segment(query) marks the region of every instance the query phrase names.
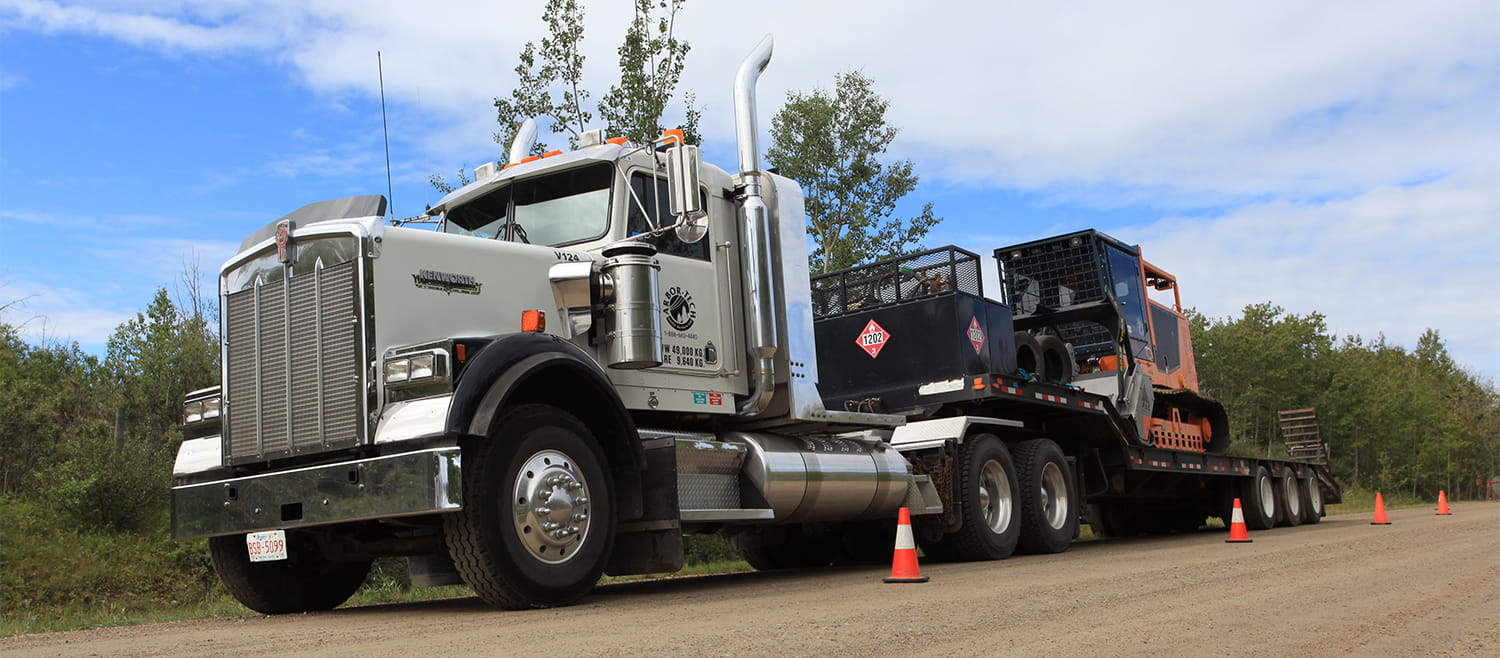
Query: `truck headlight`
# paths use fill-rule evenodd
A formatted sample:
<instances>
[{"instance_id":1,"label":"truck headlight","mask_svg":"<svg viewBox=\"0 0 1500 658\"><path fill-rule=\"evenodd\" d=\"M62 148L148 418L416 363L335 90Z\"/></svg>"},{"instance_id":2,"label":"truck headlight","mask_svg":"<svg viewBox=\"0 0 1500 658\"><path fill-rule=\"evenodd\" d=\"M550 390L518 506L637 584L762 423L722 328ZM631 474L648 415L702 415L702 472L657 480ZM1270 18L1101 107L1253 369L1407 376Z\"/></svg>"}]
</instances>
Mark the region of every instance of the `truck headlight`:
<instances>
[{"instance_id":1,"label":"truck headlight","mask_svg":"<svg viewBox=\"0 0 1500 658\"><path fill-rule=\"evenodd\" d=\"M387 388L393 390L427 386L433 384L442 384L451 381L451 370L448 350L441 348L427 348L422 350L394 354L386 358L382 366L383 380Z\"/></svg>"},{"instance_id":2,"label":"truck headlight","mask_svg":"<svg viewBox=\"0 0 1500 658\"><path fill-rule=\"evenodd\" d=\"M189 425L219 418L221 414L221 400L219 387L210 388L188 394L183 411L183 425Z\"/></svg>"},{"instance_id":3,"label":"truck headlight","mask_svg":"<svg viewBox=\"0 0 1500 658\"><path fill-rule=\"evenodd\" d=\"M217 386L187 393L183 407L183 429L185 438L192 439L218 433L220 425L223 406L221 388Z\"/></svg>"}]
</instances>

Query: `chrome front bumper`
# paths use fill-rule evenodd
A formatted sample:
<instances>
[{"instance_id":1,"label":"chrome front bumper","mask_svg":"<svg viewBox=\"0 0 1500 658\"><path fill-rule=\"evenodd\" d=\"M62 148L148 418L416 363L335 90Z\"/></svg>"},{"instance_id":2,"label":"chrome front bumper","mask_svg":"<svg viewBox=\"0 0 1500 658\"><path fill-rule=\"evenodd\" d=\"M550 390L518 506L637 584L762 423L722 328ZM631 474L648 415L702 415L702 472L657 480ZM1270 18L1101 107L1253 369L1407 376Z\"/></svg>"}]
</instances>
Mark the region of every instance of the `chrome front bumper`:
<instances>
[{"instance_id":1,"label":"chrome front bumper","mask_svg":"<svg viewBox=\"0 0 1500 658\"><path fill-rule=\"evenodd\" d=\"M415 515L456 510L462 506L460 448L448 447L176 487L172 489L172 537L184 539Z\"/></svg>"}]
</instances>

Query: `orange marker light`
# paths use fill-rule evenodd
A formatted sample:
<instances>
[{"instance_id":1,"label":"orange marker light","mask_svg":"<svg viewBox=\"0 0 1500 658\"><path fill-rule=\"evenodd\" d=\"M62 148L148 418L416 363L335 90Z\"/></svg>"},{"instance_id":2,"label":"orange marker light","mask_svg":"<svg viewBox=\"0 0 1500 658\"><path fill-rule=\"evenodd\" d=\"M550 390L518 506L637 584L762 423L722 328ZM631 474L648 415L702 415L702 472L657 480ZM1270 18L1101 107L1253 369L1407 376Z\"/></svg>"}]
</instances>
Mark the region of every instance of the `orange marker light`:
<instances>
[{"instance_id":1,"label":"orange marker light","mask_svg":"<svg viewBox=\"0 0 1500 658\"><path fill-rule=\"evenodd\" d=\"M543 154L542 158L548 158L560 155L564 152L560 150L555 150L553 151L549 151Z\"/></svg>"},{"instance_id":2,"label":"orange marker light","mask_svg":"<svg viewBox=\"0 0 1500 658\"><path fill-rule=\"evenodd\" d=\"M675 140L679 144L685 144L685 133L680 129L669 129L664 132L661 141L665 143L669 143Z\"/></svg>"},{"instance_id":3,"label":"orange marker light","mask_svg":"<svg viewBox=\"0 0 1500 658\"><path fill-rule=\"evenodd\" d=\"M456 360L461 364L467 362L466 344L462 343L455 343L455 352Z\"/></svg>"},{"instance_id":4,"label":"orange marker light","mask_svg":"<svg viewBox=\"0 0 1500 658\"><path fill-rule=\"evenodd\" d=\"M521 330L524 332L541 332L545 330L545 313L540 310L524 310L522 314Z\"/></svg>"},{"instance_id":5,"label":"orange marker light","mask_svg":"<svg viewBox=\"0 0 1500 658\"><path fill-rule=\"evenodd\" d=\"M611 144L620 145L622 146L628 143L628 139L624 137L613 137L606 140L607 143Z\"/></svg>"},{"instance_id":6,"label":"orange marker light","mask_svg":"<svg viewBox=\"0 0 1500 658\"><path fill-rule=\"evenodd\" d=\"M973 390L982 390L985 388L984 379L981 377L977 377L973 379Z\"/></svg>"}]
</instances>

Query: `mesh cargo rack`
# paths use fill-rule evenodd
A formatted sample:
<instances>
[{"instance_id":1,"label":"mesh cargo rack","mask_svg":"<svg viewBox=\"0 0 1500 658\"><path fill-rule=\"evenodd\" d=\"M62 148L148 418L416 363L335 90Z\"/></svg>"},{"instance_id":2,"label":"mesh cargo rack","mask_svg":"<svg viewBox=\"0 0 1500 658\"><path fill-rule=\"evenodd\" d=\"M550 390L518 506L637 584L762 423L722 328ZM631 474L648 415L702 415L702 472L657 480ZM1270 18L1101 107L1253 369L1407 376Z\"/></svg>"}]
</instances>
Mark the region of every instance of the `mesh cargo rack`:
<instances>
[{"instance_id":1,"label":"mesh cargo rack","mask_svg":"<svg viewBox=\"0 0 1500 658\"><path fill-rule=\"evenodd\" d=\"M982 284L978 255L961 248L950 246L925 251L811 277L813 309L815 320L894 305L916 299L960 292L982 297Z\"/></svg>"}]
</instances>

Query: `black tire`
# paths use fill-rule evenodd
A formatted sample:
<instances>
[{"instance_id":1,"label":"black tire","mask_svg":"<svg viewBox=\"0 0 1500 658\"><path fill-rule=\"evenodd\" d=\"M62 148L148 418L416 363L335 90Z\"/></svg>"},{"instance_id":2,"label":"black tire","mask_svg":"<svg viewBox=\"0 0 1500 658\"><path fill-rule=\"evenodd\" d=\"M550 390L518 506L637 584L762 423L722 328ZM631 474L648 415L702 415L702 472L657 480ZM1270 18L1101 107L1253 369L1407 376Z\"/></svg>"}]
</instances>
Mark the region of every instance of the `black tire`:
<instances>
[{"instance_id":1,"label":"black tire","mask_svg":"<svg viewBox=\"0 0 1500 658\"><path fill-rule=\"evenodd\" d=\"M602 451L588 429L571 414L549 405L526 404L507 411L496 424L489 438L464 445L464 508L444 516L444 530L449 552L462 579L489 605L512 609L569 605L588 594L599 578L612 550L616 519L614 487Z\"/></svg>"},{"instance_id":2,"label":"black tire","mask_svg":"<svg viewBox=\"0 0 1500 658\"><path fill-rule=\"evenodd\" d=\"M1287 469L1284 476L1276 480L1277 492L1278 497L1277 504L1280 514L1277 525L1285 527L1294 527L1302 524L1302 489L1299 485L1299 481L1292 470Z\"/></svg>"},{"instance_id":3,"label":"black tire","mask_svg":"<svg viewBox=\"0 0 1500 658\"><path fill-rule=\"evenodd\" d=\"M1243 483L1240 494L1245 524L1248 530L1266 530L1274 526L1278 517L1276 486L1265 466L1257 466L1253 472L1252 477Z\"/></svg>"},{"instance_id":4,"label":"black tire","mask_svg":"<svg viewBox=\"0 0 1500 658\"><path fill-rule=\"evenodd\" d=\"M279 614L329 610L345 602L363 583L371 568L372 560L335 561L326 556L315 536L305 533L287 531L288 559L280 561L250 562L244 534L209 538L210 555L213 566L226 590L245 606L262 614Z\"/></svg>"},{"instance_id":5,"label":"black tire","mask_svg":"<svg viewBox=\"0 0 1500 658\"><path fill-rule=\"evenodd\" d=\"M831 564L839 554L840 547L837 536L819 532L802 525L787 525L741 532L731 537L731 544L752 567L759 571L822 567Z\"/></svg>"},{"instance_id":6,"label":"black tire","mask_svg":"<svg viewBox=\"0 0 1500 658\"><path fill-rule=\"evenodd\" d=\"M897 518L847 523L838 525L835 529L839 537L841 552L838 561L842 563L857 564L882 564L890 561L895 541Z\"/></svg>"},{"instance_id":7,"label":"black tire","mask_svg":"<svg viewBox=\"0 0 1500 658\"><path fill-rule=\"evenodd\" d=\"M1074 364L1066 343L1057 336L1048 334L1038 338L1039 347L1041 376L1044 380L1065 384L1072 383L1074 371Z\"/></svg>"},{"instance_id":8,"label":"black tire","mask_svg":"<svg viewBox=\"0 0 1500 658\"><path fill-rule=\"evenodd\" d=\"M1010 450L996 435L980 433L970 436L961 447L959 463L959 510L962 516L960 528L943 541L950 545L954 557L965 560L995 560L1007 558L1015 552L1021 531L1020 509L1016 504L1022 491Z\"/></svg>"},{"instance_id":9,"label":"black tire","mask_svg":"<svg viewBox=\"0 0 1500 658\"><path fill-rule=\"evenodd\" d=\"M1140 527L1132 510L1126 504L1116 501L1107 501L1091 505L1089 511L1090 526L1095 535L1106 537L1131 537L1140 534Z\"/></svg>"},{"instance_id":10,"label":"black tire","mask_svg":"<svg viewBox=\"0 0 1500 658\"><path fill-rule=\"evenodd\" d=\"M1061 449L1050 439L1037 439L1016 444L1013 451L1021 490L1020 496L1021 528L1018 549L1025 553L1059 553L1067 550L1076 534L1078 520L1077 499L1074 493L1072 472Z\"/></svg>"},{"instance_id":11,"label":"black tire","mask_svg":"<svg viewBox=\"0 0 1500 658\"><path fill-rule=\"evenodd\" d=\"M1014 336L1017 364L1017 369L1039 378L1042 377L1041 369L1043 361L1041 345L1037 337L1026 331L1016 331Z\"/></svg>"},{"instance_id":12,"label":"black tire","mask_svg":"<svg viewBox=\"0 0 1500 658\"><path fill-rule=\"evenodd\" d=\"M1300 481L1300 490L1302 505L1302 522L1306 524L1319 524L1325 512L1321 489L1317 477L1311 477Z\"/></svg>"}]
</instances>

